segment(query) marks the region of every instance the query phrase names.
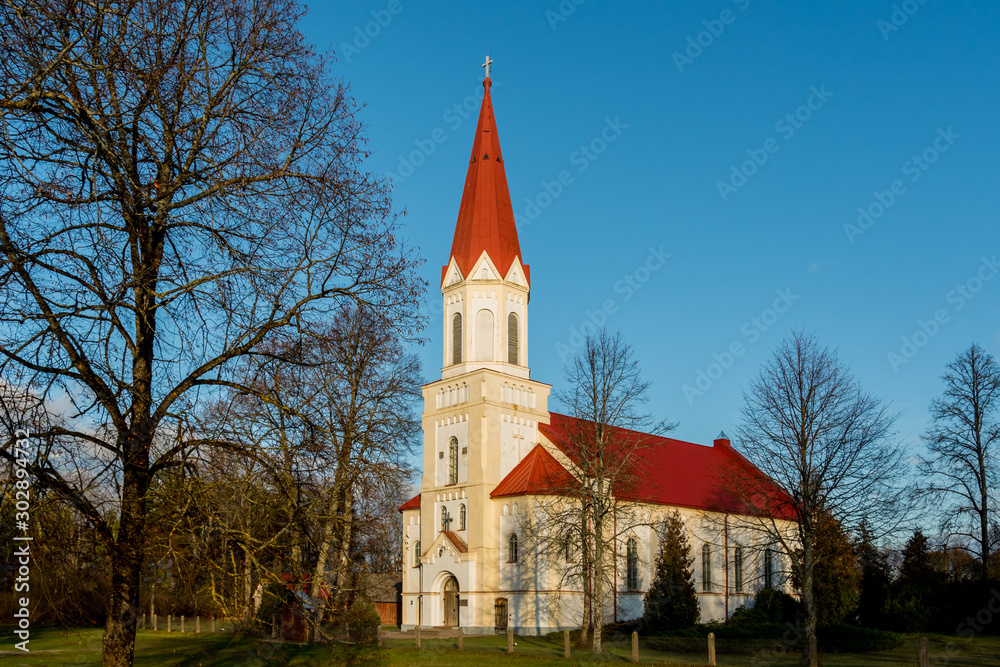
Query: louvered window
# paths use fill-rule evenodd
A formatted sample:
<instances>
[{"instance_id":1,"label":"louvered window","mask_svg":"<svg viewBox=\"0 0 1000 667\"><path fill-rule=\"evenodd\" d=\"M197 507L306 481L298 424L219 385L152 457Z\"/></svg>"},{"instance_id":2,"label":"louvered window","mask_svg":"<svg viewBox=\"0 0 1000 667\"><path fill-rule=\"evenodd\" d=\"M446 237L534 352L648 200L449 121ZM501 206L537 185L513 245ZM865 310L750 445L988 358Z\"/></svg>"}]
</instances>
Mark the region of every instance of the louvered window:
<instances>
[{"instance_id":1,"label":"louvered window","mask_svg":"<svg viewBox=\"0 0 1000 667\"><path fill-rule=\"evenodd\" d=\"M510 313L508 319L508 363L518 365L519 363L519 335L518 318L515 313Z\"/></svg>"},{"instance_id":2,"label":"louvered window","mask_svg":"<svg viewBox=\"0 0 1000 667\"><path fill-rule=\"evenodd\" d=\"M462 360L462 314L456 313L453 318L452 347L452 364L460 364Z\"/></svg>"}]
</instances>

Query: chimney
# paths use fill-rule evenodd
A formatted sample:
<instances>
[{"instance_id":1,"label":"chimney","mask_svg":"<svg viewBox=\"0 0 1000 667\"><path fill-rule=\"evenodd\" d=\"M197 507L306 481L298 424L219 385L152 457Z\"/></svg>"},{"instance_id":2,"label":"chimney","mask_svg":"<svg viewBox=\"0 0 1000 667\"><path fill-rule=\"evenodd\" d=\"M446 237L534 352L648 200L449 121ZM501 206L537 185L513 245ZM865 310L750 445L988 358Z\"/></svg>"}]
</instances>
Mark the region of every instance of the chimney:
<instances>
[{"instance_id":1,"label":"chimney","mask_svg":"<svg viewBox=\"0 0 1000 667\"><path fill-rule=\"evenodd\" d=\"M724 447L731 448L731 442L729 438L723 430L720 433L713 442L714 447Z\"/></svg>"}]
</instances>

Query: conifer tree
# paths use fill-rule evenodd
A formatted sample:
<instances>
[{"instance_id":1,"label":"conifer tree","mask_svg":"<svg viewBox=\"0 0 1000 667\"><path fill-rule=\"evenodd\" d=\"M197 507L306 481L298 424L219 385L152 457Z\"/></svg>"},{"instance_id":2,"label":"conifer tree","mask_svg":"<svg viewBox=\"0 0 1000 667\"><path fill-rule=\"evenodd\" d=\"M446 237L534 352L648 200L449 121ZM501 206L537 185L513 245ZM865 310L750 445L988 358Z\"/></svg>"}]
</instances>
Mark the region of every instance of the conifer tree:
<instances>
[{"instance_id":1,"label":"conifer tree","mask_svg":"<svg viewBox=\"0 0 1000 667\"><path fill-rule=\"evenodd\" d=\"M690 546L680 517L676 511L665 519L661 533L661 544L657 560L655 577L645 596L643 622L646 629L653 632L692 626L699 621L699 609L694 586L693 567L694 558L691 554Z\"/></svg>"}]
</instances>

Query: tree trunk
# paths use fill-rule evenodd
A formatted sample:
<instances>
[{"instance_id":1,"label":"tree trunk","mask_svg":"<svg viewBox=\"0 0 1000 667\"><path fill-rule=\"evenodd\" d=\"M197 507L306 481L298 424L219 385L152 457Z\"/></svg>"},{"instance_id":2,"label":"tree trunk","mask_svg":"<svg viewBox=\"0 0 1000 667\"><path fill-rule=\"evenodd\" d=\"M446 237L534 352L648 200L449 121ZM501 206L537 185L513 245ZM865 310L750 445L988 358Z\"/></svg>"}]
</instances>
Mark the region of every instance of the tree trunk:
<instances>
[{"instance_id":1,"label":"tree trunk","mask_svg":"<svg viewBox=\"0 0 1000 667\"><path fill-rule=\"evenodd\" d=\"M349 597L346 584L350 583L351 566L350 547L353 535L353 499L349 485L345 485L342 496L341 509L341 527L337 547L337 602L338 608L342 613L346 613L348 607Z\"/></svg>"},{"instance_id":2,"label":"tree trunk","mask_svg":"<svg viewBox=\"0 0 1000 667\"><path fill-rule=\"evenodd\" d=\"M311 583L310 593L313 597L318 599L322 587L325 583L325 575L326 565L334 534L334 521L333 512L335 508L334 494L329 492L325 513L322 519L321 536L318 552L317 561ZM323 618L324 610L324 605L317 604L314 620L315 627L319 628Z\"/></svg>"},{"instance_id":3,"label":"tree trunk","mask_svg":"<svg viewBox=\"0 0 1000 667\"><path fill-rule=\"evenodd\" d=\"M804 545L803 553L802 599L805 617L805 631L802 638L803 643L800 664L805 667L810 666L810 645L809 638L816 633L817 613L813 588L813 569L811 561L812 555L812 545Z\"/></svg>"},{"instance_id":4,"label":"tree trunk","mask_svg":"<svg viewBox=\"0 0 1000 667\"><path fill-rule=\"evenodd\" d=\"M596 537L594 546L593 563L594 576L592 582L593 633L592 652L594 655L603 653L602 645L604 584L602 574L604 570L604 550L600 532L601 522L595 520L595 531Z\"/></svg>"},{"instance_id":5,"label":"tree trunk","mask_svg":"<svg viewBox=\"0 0 1000 667\"><path fill-rule=\"evenodd\" d=\"M146 535L146 491L148 487L148 442L133 441L122 443L128 450L123 475L121 514L116 539L111 548L113 556L111 560L111 584L106 624L103 639L103 667L131 667L133 658L137 619L139 608L139 586Z\"/></svg>"},{"instance_id":6,"label":"tree trunk","mask_svg":"<svg viewBox=\"0 0 1000 667\"><path fill-rule=\"evenodd\" d=\"M581 539L581 580L583 595L583 617L581 627L580 646L586 646L590 634L592 603L591 570L591 556L587 528L587 519L585 510L581 509L580 535Z\"/></svg>"}]
</instances>

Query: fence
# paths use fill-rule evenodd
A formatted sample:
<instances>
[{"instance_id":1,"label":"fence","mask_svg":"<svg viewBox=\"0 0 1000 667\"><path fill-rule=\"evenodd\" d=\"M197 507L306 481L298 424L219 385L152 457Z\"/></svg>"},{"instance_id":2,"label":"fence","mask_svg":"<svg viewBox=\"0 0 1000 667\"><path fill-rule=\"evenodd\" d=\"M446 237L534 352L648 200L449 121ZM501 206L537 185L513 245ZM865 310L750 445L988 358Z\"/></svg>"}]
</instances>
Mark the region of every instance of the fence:
<instances>
[{"instance_id":1,"label":"fence","mask_svg":"<svg viewBox=\"0 0 1000 667\"><path fill-rule=\"evenodd\" d=\"M930 667L930 656L928 638L923 636L919 641L916 658L919 667ZM713 666L717 665L716 650L716 638L714 633L709 633L703 645L708 665ZM810 657L810 667L819 667L819 655L816 636L811 634L808 641L808 645ZM631 632L631 662L636 663L640 661L639 640L638 632ZM517 648L513 627L509 625L506 632L506 650L508 654L514 654ZM563 630L563 658L572 660L572 650L569 630ZM456 650L463 651L465 634L459 627L452 636L456 639ZM418 625L415 629L415 648L421 650L421 629ZM378 645L382 645L381 632Z\"/></svg>"}]
</instances>

